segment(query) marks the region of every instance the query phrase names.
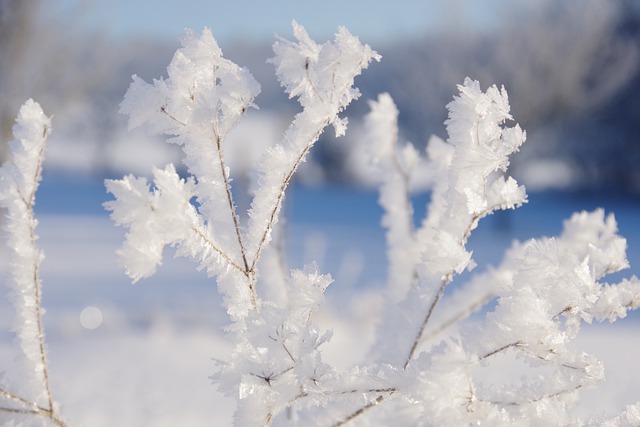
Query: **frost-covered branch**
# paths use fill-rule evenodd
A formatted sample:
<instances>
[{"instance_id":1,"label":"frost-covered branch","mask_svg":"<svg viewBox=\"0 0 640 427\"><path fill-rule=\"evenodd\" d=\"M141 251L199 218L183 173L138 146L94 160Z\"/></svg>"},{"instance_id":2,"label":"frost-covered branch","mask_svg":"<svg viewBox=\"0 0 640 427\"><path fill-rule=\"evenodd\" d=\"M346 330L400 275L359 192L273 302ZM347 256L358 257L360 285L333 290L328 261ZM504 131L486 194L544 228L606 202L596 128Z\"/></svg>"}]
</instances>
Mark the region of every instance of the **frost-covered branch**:
<instances>
[{"instance_id":1,"label":"frost-covered branch","mask_svg":"<svg viewBox=\"0 0 640 427\"><path fill-rule=\"evenodd\" d=\"M570 349L566 344L575 338L583 321L614 320L639 306L640 284L637 278L624 279L615 286L598 282L607 275L627 267L626 243L617 233L615 219L601 210L576 214L567 221L562 236L514 244L501 265L474 277L463 287L445 297L445 290L463 270L475 267L470 252L465 249L467 240L482 218L499 209L517 208L526 201L525 191L512 178L503 176L508 164L508 157L523 143L525 134L519 127L505 127L504 122L511 119L506 91L493 87L482 93L477 83L467 80L449 107L448 142L432 137L427 150L433 172L433 190L427 216L413 235L407 218L412 210L402 200L408 200L408 186L402 184L403 179L382 178L380 203L385 210L388 248L396 245L390 236L403 237L404 247L390 251L389 266L398 265L393 257L405 252L404 282L389 275L388 298L373 354L376 359L393 367L388 373L409 382L396 379L396 396L417 396L412 405L417 414L427 414L433 424L466 424L491 420L492 425L511 425L543 410L547 421L567 419L567 409L565 397L603 381L602 365L594 357ZM389 98L380 97L367 119L369 128L380 132L372 141L368 155L374 160L380 151L377 140L386 140L387 159L375 162L377 176L401 178L398 167L394 125L398 114ZM516 386L502 387L502 391L486 389L471 374L482 370L514 351L533 365L545 366L552 373ZM380 396L379 400L366 402L344 419L341 425L357 418L367 418L372 407L377 407L375 418L403 410L401 402ZM498 301L481 322L464 322L470 314L486 306L491 301ZM429 347L426 343L453 326L454 331L443 335L443 344ZM400 424L414 425L420 417L408 415ZM385 196L393 184L395 204ZM407 348L409 356L402 358L402 348ZM437 316L436 327L427 328ZM404 295L404 300L397 304L398 295ZM407 279L411 281L409 288L404 288ZM411 329L418 329L412 340Z\"/></svg>"},{"instance_id":2,"label":"frost-covered branch","mask_svg":"<svg viewBox=\"0 0 640 427\"><path fill-rule=\"evenodd\" d=\"M235 420L238 425L270 425L280 413L310 396L328 392L327 383L335 374L321 359L320 347L332 334L319 331L312 321L313 310L323 300L323 292L332 280L330 276L320 274L314 266L292 272L279 280L286 293L286 305L264 298L269 292L258 288L258 266L277 222L287 189L296 171L326 127L333 124L338 136L345 133L347 120L338 116L359 94L353 79L379 55L341 27L334 40L320 45L311 40L303 27L293 22L295 41L280 39L274 44L276 73L289 96L295 97L303 108L286 131L282 142L269 148L258 165L259 177L246 228L242 229L233 199L231 175L224 158L225 137L259 92L259 87L248 72L222 57L221 51L208 30L197 36L189 32L168 68L168 78L148 84L135 77L120 109L129 115L130 127L144 125L154 132L168 135L183 148L189 178L181 179L172 165L154 171L153 183L131 176L105 182L108 189L116 198L106 204L116 224L128 227L125 243L119 252L127 273L135 281L152 275L160 264L165 246L176 246L177 254L193 258L216 279L233 323L228 329L236 345L229 361L221 362L215 377L224 392L241 397Z\"/></svg>"},{"instance_id":3,"label":"frost-covered branch","mask_svg":"<svg viewBox=\"0 0 640 427\"><path fill-rule=\"evenodd\" d=\"M333 125L337 136L343 136L346 130L347 120L338 116L351 102L360 96L358 89L353 87L354 79L373 60L379 60L380 56L367 45L363 45L342 26L333 41L319 45L311 39L303 27L294 21L293 28L297 42L281 39L274 44L275 57L271 60L276 66L276 73L290 98L296 97L303 108L286 132L282 142L268 150L259 167L259 186L252 203L248 228L249 241L248 245L252 269L256 265L266 244L270 241L272 228L276 224L285 193L293 175L327 125Z\"/></svg>"},{"instance_id":4,"label":"frost-covered branch","mask_svg":"<svg viewBox=\"0 0 640 427\"><path fill-rule=\"evenodd\" d=\"M302 26L293 23L297 43L281 39L274 46L276 56L272 61L276 66L278 76L291 97L297 97L303 108L285 134L283 142L270 148L261 163L259 185L250 211L246 234L242 232L231 191L230 172L225 163L222 147L226 136L259 93L259 87L249 72L224 58L210 31L205 30L200 38L189 32L168 68L168 79L154 81L153 86L135 77L120 110L130 116L130 127L144 125L154 132L172 136L171 141L182 145L188 170L193 178L181 187L190 190L184 194L170 193L178 198L171 201L156 182L155 197L144 196L151 190L144 180L132 185L136 178L128 177L120 181L107 181L107 188L119 199L106 204L117 223L129 227L127 246L121 253L129 275L135 280L149 276L161 261L163 248L167 245L176 245L180 253L198 259L203 267L216 277L232 318L239 321L251 311L260 309L256 287L258 262L276 224L286 190L296 170L327 125L333 124L337 134L343 134L347 121L338 116L359 93L352 85L355 77L378 55L342 28L334 41L319 45L311 40ZM150 237L145 216L159 217L163 212L152 205L155 198L167 198L167 203L181 207L172 216L187 215L177 221L183 228L172 226L173 236ZM147 237L157 242L151 258L141 259L146 249L141 246ZM160 229L169 223L166 217L157 223ZM188 203L192 196L197 199L197 208ZM138 200L133 204L123 202L132 196ZM147 214L142 216L142 211L140 203L147 206ZM133 210L141 215L129 215ZM204 250L198 241L206 243Z\"/></svg>"},{"instance_id":5,"label":"frost-covered branch","mask_svg":"<svg viewBox=\"0 0 640 427\"><path fill-rule=\"evenodd\" d=\"M15 327L19 344L25 359L25 388L23 397L2 389L0 395L25 407L24 409L4 408L9 411L17 411L45 416L58 425L65 425L56 413L51 389L42 317L43 313L41 292L40 265L44 257L42 251L37 247L36 220L33 210L35 202L35 196L42 174L42 165L46 141L51 129L51 119L45 116L40 106L30 99L21 107L13 129L15 141L10 142L11 159L0 167L0 206L7 208L7 216L4 228L7 233L10 256L12 300L16 310Z\"/></svg>"},{"instance_id":6,"label":"frost-covered branch","mask_svg":"<svg viewBox=\"0 0 640 427\"><path fill-rule=\"evenodd\" d=\"M417 276L418 252L413 220L413 209L409 196L412 173L419 159L419 155L411 143L403 147L399 144L397 123L398 111L390 95L386 93L379 95L377 102L370 101L371 111L365 119L369 144L363 155L367 157L374 170L379 183L380 196L379 201L386 211L381 223L387 230L386 237L388 262L388 295L391 305L403 300Z\"/></svg>"},{"instance_id":7,"label":"frost-covered branch","mask_svg":"<svg viewBox=\"0 0 640 427\"><path fill-rule=\"evenodd\" d=\"M149 84L135 76L121 106L121 112L128 114L130 127L145 126L152 132L171 136L170 141L181 145L185 154L185 163L192 176L185 180L179 178L173 166L167 167L164 172L154 171L156 188L152 190L143 179L130 177L117 181L107 181L107 188L117 199L107 204L116 222L129 228L126 245L121 251L122 260L134 281L152 274L161 262L163 249L166 245L177 246L178 254L194 258L211 275L215 276L232 318L239 319L258 307L254 272L250 270L232 192L228 168L225 163L222 145L225 138L253 102L260 89L258 84L247 70L224 58L220 49L209 30L204 30L200 37L189 31L183 41L183 47L177 51L167 69L168 77ZM146 240L155 241L152 256L147 256ZM147 226L148 217L154 218L153 227ZM190 202L193 197L197 202L197 207Z\"/></svg>"},{"instance_id":8,"label":"frost-covered branch","mask_svg":"<svg viewBox=\"0 0 640 427\"><path fill-rule=\"evenodd\" d=\"M459 88L460 94L448 106L450 114L447 122L448 142L433 137L428 147L428 153L434 173L433 191L427 215L419 228L409 236L404 232L404 274L411 280L395 280L389 283L390 292L399 303L390 302L375 351L380 360L396 363L401 360L405 369L416 355L435 309L455 275L475 266L465 246L471 231L475 229L480 219L496 210L514 208L526 202L526 194L513 178L505 179L503 175L509 163L508 157L524 142L525 134L518 126L506 127L504 122L511 119L506 91L491 87L485 92L481 91L478 83L468 79ZM416 165L418 160L414 150L407 149L405 163ZM407 197L405 188L397 183L394 187L395 197ZM369 120L380 123L382 119L378 108L372 110ZM389 216L398 208L398 204L382 203ZM401 220L403 224L413 220L409 216L411 210L406 208ZM391 162L387 166L380 164L391 174L396 167ZM395 114L392 109L385 114L390 117ZM416 335L410 336L412 329Z\"/></svg>"},{"instance_id":9,"label":"frost-covered branch","mask_svg":"<svg viewBox=\"0 0 640 427\"><path fill-rule=\"evenodd\" d=\"M491 87L483 93L478 83L468 79L459 88L460 94L448 105L449 117L446 122L449 139L446 146L439 149L449 153L433 160L443 163L445 173L437 178L428 213L418 233L417 239L421 244L421 257L428 260L424 269L419 272L420 278L409 299L428 292L432 282L440 277L439 284L420 326L404 364L405 368L414 357L435 308L441 299L454 274L459 274L466 268L473 268L471 253L464 248L471 231L476 228L479 220L499 209L514 209L527 201L524 187L519 186L513 178L504 179L502 175L490 181L492 174L506 171L509 164L509 156L518 150L527 136L518 125L510 128L503 126L504 122L511 119L506 91ZM441 254L433 254L440 249ZM437 248L433 243L440 243Z\"/></svg>"}]
</instances>

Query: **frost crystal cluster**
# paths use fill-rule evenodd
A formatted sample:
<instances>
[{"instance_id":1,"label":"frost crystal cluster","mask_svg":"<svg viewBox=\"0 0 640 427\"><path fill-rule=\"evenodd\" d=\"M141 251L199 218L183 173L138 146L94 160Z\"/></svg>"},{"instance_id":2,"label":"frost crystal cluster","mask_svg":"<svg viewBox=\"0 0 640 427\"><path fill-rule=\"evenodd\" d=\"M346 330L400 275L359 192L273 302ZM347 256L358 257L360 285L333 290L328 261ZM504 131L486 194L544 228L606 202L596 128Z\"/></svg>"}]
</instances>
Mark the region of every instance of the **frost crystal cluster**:
<instances>
[{"instance_id":1,"label":"frost crystal cluster","mask_svg":"<svg viewBox=\"0 0 640 427\"><path fill-rule=\"evenodd\" d=\"M188 178L181 178L173 165L153 171L153 182L132 175L105 183L115 199L106 204L115 222L128 230L119 256L133 281L153 275L166 246L175 246L178 255L192 258L216 280L232 323L226 330L235 347L213 377L222 391L238 399L234 425L408 425L556 425L581 424L570 413L571 403L580 390L604 380L600 362L568 345L579 334L581 322L618 319L640 304L640 281L634 277L612 285L602 282L607 274L626 268L626 241L617 235L615 219L601 211L577 214L567 221L562 236L514 244L499 267L472 277L457 293L444 292L459 274L476 266L465 243L481 219L498 210L517 208L527 201L525 189L507 174L509 158L526 140L519 125L507 126L511 119L506 91L493 86L484 93L477 82L467 79L448 108L447 141L432 137L425 158L409 144L398 143L397 110L389 95L381 95L366 120L370 143L365 153L379 180L388 247L389 275L377 338L365 363L341 371L323 361L321 347L332 336L314 324L314 313L332 279L312 265L282 275L265 265L276 254L271 243L287 188L295 172L325 128L332 124L338 137L346 132L347 120L339 115L359 94L353 79L379 55L342 28L332 41L319 45L294 21L294 41L279 39L274 45L276 73L284 89L303 107L280 141L267 150L258 167L258 181L246 224L236 210L223 148L226 137L254 101L260 88L249 72L224 58L210 31L188 34L168 67L168 78L147 83L135 76L121 107L132 127L143 126L182 146ZM415 168L426 161L432 172L432 195L426 217L416 227L408 193ZM515 355L537 373L520 382L487 386L482 374L505 355ZM639 423L639 406L632 406L610 422L610 426ZM465 322L472 313L483 310L482 321Z\"/></svg>"}]
</instances>

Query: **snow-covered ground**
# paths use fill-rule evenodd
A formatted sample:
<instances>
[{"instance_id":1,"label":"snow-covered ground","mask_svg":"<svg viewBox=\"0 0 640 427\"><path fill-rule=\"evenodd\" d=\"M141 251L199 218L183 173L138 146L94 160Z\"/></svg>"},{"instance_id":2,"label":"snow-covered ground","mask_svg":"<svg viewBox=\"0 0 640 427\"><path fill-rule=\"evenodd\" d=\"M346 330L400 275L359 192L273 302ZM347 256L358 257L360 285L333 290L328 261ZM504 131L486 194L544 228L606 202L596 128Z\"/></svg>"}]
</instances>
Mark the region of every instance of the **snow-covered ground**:
<instances>
[{"instance_id":1,"label":"snow-covered ground","mask_svg":"<svg viewBox=\"0 0 640 427\"><path fill-rule=\"evenodd\" d=\"M99 182L45 177L37 202L39 243L47 255L43 267L45 317L54 393L70 426L229 426L234 409L234 401L220 395L207 377L213 372L215 358L224 358L229 349L220 328L227 323L214 282L187 260L167 258L155 276L132 286L117 263L115 251L122 242L123 230L115 228L100 204L109 198ZM322 272L330 272L337 282L329 288L327 305L319 321L336 331L325 351L328 359L343 367L363 356L373 332L376 298L372 296L384 280L384 237L379 225L380 210L374 193L340 189L296 189L288 199L286 232L291 268L316 259ZM621 234L628 237L631 268L625 274L640 273L640 202L621 199L534 193L522 209L487 218L471 238L479 266L500 261L501 253L513 240L559 233L563 221L573 211L601 206L616 213ZM603 359L609 381L600 389L584 391L580 409L584 414L613 413L640 399L640 371L636 368L640 355L640 316L635 315L613 325L589 325L575 345ZM12 308L5 300L0 302L0 369L10 382L15 364L11 330ZM420 215L427 197L418 197L416 209ZM3 278L6 274L6 257L2 256Z\"/></svg>"}]
</instances>

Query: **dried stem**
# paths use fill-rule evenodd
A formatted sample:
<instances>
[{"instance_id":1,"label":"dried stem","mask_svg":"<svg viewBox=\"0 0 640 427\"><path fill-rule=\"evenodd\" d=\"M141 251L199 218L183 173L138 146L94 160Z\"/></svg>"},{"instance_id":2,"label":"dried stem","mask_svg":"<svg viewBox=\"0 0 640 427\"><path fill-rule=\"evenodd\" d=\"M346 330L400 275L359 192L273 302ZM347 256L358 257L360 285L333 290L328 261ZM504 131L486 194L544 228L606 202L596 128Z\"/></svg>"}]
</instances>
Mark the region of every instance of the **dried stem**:
<instances>
[{"instance_id":1,"label":"dried stem","mask_svg":"<svg viewBox=\"0 0 640 427\"><path fill-rule=\"evenodd\" d=\"M546 394L533 399L529 399L524 401L491 401L479 399L481 401L500 406L518 406L536 403L574 392L582 388L583 386L582 384L578 384L572 388L558 391L554 393L550 394Z\"/></svg>"},{"instance_id":2,"label":"dried stem","mask_svg":"<svg viewBox=\"0 0 640 427\"><path fill-rule=\"evenodd\" d=\"M410 351L404 364L403 369L407 368L415 354L420 343L422 342L424 333L435 308L440 301L448 284L452 281L454 272L453 269L443 278L437 293L428 309L427 313L422 323L418 333L413 343ZM474 214L459 243L462 248L464 248L472 230L476 227L479 220L499 207L498 205L492 205L481 212Z\"/></svg>"},{"instance_id":3,"label":"dried stem","mask_svg":"<svg viewBox=\"0 0 640 427\"><path fill-rule=\"evenodd\" d=\"M521 342L517 341L503 346L499 348L489 352L478 358L481 360L483 360L502 352L508 349L513 347L517 347L521 345Z\"/></svg>"},{"instance_id":4,"label":"dried stem","mask_svg":"<svg viewBox=\"0 0 640 427\"><path fill-rule=\"evenodd\" d=\"M417 350L419 344L422 340L423 335L427 325L429 322L436 306L441 299L444 293L445 288L452 281L453 272L449 272L443 279L436 295L430 306L424 319L421 326L403 366L403 369L406 370L411 360L414 356Z\"/></svg>"},{"instance_id":5,"label":"dried stem","mask_svg":"<svg viewBox=\"0 0 640 427\"><path fill-rule=\"evenodd\" d=\"M39 260L35 259L33 267L33 287L35 300L34 309L34 316L36 321L40 358L42 365L42 372L48 407L53 417L53 401L50 383L45 345L44 330L42 320L41 297L41 283L39 275ZM34 186L31 193L27 207L30 238L30 244L35 250L36 246L35 221L33 210L33 206L35 202L35 194L37 186L41 176L43 158L44 156L44 149L47 137L48 130L47 126L43 126L42 141L38 155L37 167L34 176Z\"/></svg>"},{"instance_id":6,"label":"dried stem","mask_svg":"<svg viewBox=\"0 0 640 427\"><path fill-rule=\"evenodd\" d=\"M340 427L345 425L366 412L376 406L384 400L384 395L379 395L375 400L365 405L354 412L348 416L344 419L334 424L333 423L333 427Z\"/></svg>"},{"instance_id":7,"label":"dried stem","mask_svg":"<svg viewBox=\"0 0 640 427\"><path fill-rule=\"evenodd\" d=\"M38 405L10 392L3 389L0 389L0 395L6 398L20 403L26 406L36 408L39 406Z\"/></svg>"},{"instance_id":8,"label":"dried stem","mask_svg":"<svg viewBox=\"0 0 640 427\"><path fill-rule=\"evenodd\" d=\"M29 415L40 416L46 418L50 420L59 427L66 427L66 423L51 411L36 405L35 409L24 409L14 408L0 407L0 413L8 413Z\"/></svg>"},{"instance_id":9,"label":"dried stem","mask_svg":"<svg viewBox=\"0 0 640 427\"><path fill-rule=\"evenodd\" d=\"M184 127L188 127L186 123L179 120L172 114L169 112L168 111L166 105L164 105L160 107L160 111L175 122L176 123Z\"/></svg>"},{"instance_id":10,"label":"dried stem","mask_svg":"<svg viewBox=\"0 0 640 427\"><path fill-rule=\"evenodd\" d=\"M325 127L329 124L329 120L327 118L318 128L311 139L300 153L290 170L288 171L283 180L270 215L269 220L262 235L250 266L249 271L253 272L257 264L266 245L268 237L276 221L284 199L285 193L297 169L303 161L305 157L315 143L319 138Z\"/></svg>"},{"instance_id":11,"label":"dried stem","mask_svg":"<svg viewBox=\"0 0 640 427\"><path fill-rule=\"evenodd\" d=\"M246 270L236 262L226 253L207 237L205 233L201 230L195 227L191 227L191 230L209 246L213 250L221 256L233 267L248 277L248 274Z\"/></svg>"},{"instance_id":12,"label":"dried stem","mask_svg":"<svg viewBox=\"0 0 640 427\"><path fill-rule=\"evenodd\" d=\"M386 388L364 389L366 390L358 389L347 390L341 391L336 391L329 394L339 395L356 394L363 393L361 394L378 393L385 393L392 394L397 391L397 387L390 387Z\"/></svg>"},{"instance_id":13,"label":"dried stem","mask_svg":"<svg viewBox=\"0 0 640 427\"><path fill-rule=\"evenodd\" d=\"M427 341L432 338L436 336L450 327L468 316L472 313L485 305L489 301L494 297L494 294L490 293L485 295L480 299L474 303L469 305L452 316L446 321L439 325L437 329L431 331L431 333L421 338L421 341Z\"/></svg>"},{"instance_id":14,"label":"dried stem","mask_svg":"<svg viewBox=\"0 0 640 427\"><path fill-rule=\"evenodd\" d=\"M499 348L489 352L479 358L479 360L484 360L495 355L500 353L510 348L515 348L519 350L525 354L529 356L551 364L557 366L573 370L578 370L585 371L585 369L588 365L581 367L572 365L565 363L556 363L539 354L530 351L526 351L525 345L522 342L518 341L503 346ZM558 354L552 350L548 350L549 354Z\"/></svg>"},{"instance_id":15,"label":"dried stem","mask_svg":"<svg viewBox=\"0 0 640 427\"><path fill-rule=\"evenodd\" d=\"M42 366L42 382L47 402L47 407L41 407L35 403L0 388L0 395L26 406L32 409L22 409L0 408L4 412L35 414L47 417L60 426L65 426L64 422L55 415L46 351L44 328L42 320L42 303L41 282L39 274L40 268L39 256L35 257L32 267L33 272L32 279L33 295L35 300L33 306L33 320L36 326L40 362ZM27 217L25 221L28 223L29 233L29 241L34 253L38 253L36 242L37 238L35 228L37 223L34 216L33 207L35 203L35 194L41 177L45 146L49 130L48 126L44 125L42 131L41 142L33 178L33 186L30 190L28 197L26 197L18 191L25 208Z\"/></svg>"},{"instance_id":16,"label":"dried stem","mask_svg":"<svg viewBox=\"0 0 640 427\"><path fill-rule=\"evenodd\" d=\"M231 215L244 267L244 272L248 279L248 285L251 296L253 309L257 309L257 294L255 288L255 274L253 274L254 266L250 268L245 247L243 243L242 234L239 225L239 219L236 210L231 189L229 178L225 164L224 157L221 145L222 141L217 131L214 128L215 140L220 167L220 172L224 182L229 208L230 215Z\"/></svg>"},{"instance_id":17,"label":"dried stem","mask_svg":"<svg viewBox=\"0 0 640 427\"><path fill-rule=\"evenodd\" d=\"M217 117L214 117L214 121L212 130L218 159L220 167L220 172L225 188L229 208L229 212L233 223L237 241L242 259L243 267L237 264L233 259L210 240L199 230L192 227L192 231L205 240L210 247L218 253L234 267L243 273L248 278L248 285L251 296L252 305L255 310L258 306L255 285L254 265L250 269L247 255L240 228L238 215L235 206L231 189L230 181L225 162L222 147L222 137L219 131ZM168 111L165 105L160 107L160 111L172 120L183 127L189 126L178 119ZM195 93L190 97L193 103L195 100ZM246 111L246 107L243 107L242 112ZM215 78L215 69L214 71L214 80Z\"/></svg>"}]
</instances>

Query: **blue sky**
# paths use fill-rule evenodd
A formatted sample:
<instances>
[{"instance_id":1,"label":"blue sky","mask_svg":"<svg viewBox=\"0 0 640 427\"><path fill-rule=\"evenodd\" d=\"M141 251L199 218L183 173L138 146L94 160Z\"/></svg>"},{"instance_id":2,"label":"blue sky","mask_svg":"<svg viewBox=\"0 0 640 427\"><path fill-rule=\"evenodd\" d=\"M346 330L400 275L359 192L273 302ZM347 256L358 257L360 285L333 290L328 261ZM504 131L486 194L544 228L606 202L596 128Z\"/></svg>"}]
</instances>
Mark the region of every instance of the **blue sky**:
<instances>
[{"instance_id":1,"label":"blue sky","mask_svg":"<svg viewBox=\"0 0 640 427\"><path fill-rule=\"evenodd\" d=\"M251 0L172 0L57 0L53 2L45 1L46 12L67 20L81 30L97 30L117 38L125 38L132 35L177 39L187 26L199 32L205 26L211 28L218 40L243 39L249 40L272 39L275 34L289 36L291 20L295 19L307 29L314 38L325 39L331 37L339 25L343 25L366 42L372 43L400 37L423 34L450 25L485 25L492 11L498 7L496 0L395 0L391 1L367 0Z\"/></svg>"}]
</instances>

